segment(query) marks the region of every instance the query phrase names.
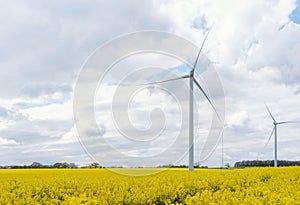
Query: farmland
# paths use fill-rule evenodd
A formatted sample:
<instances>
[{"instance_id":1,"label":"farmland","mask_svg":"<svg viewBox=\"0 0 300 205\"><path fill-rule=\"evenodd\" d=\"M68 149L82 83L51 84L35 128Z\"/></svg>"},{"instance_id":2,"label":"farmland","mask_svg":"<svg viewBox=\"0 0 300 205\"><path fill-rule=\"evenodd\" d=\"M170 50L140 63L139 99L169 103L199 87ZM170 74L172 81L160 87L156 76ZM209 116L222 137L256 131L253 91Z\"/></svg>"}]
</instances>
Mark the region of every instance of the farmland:
<instances>
[{"instance_id":1,"label":"farmland","mask_svg":"<svg viewBox=\"0 0 300 205\"><path fill-rule=\"evenodd\" d=\"M185 169L169 169L154 175L136 177L120 175L105 169L6 169L0 170L0 204L300 204L300 167L281 167L277 168L222 169L196 169L194 173L190 173Z\"/></svg>"}]
</instances>

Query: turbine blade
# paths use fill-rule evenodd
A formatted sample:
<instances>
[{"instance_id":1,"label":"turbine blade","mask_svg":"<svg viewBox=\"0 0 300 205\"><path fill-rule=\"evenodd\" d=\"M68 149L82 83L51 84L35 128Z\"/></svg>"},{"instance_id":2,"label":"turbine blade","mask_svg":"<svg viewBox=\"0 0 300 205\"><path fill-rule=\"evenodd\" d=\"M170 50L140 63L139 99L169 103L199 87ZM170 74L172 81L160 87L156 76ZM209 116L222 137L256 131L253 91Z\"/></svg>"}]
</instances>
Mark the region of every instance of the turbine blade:
<instances>
[{"instance_id":1,"label":"turbine blade","mask_svg":"<svg viewBox=\"0 0 300 205\"><path fill-rule=\"evenodd\" d=\"M284 122L279 122L276 124L280 124L293 123L300 123L300 121L282 121Z\"/></svg>"},{"instance_id":2,"label":"turbine blade","mask_svg":"<svg viewBox=\"0 0 300 205\"><path fill-rule=\"evenodd\" d=\"M275 125L268 140L264 147L265 148L268 144L275 130Z\"/></svg>"},{"instance_id":3,"label":"turbine blade","mask_svg":"<svg viewBox=\"0 0 300 205\"><path fill-rule=\"evenodd\" d=\"M152 82L147 83L133 84L120 84L123 86L138 86L149 85L158 84L162 83L167 82L178 80L188 78L191 76L189 75L185 75L180 77L179 77L165 80Z\"/></svg>"},{"instance_id":4,"label":"turbine blade","mask_svg":"<svg viewBox=\"0 0 300 205\"><path fill-rule=\"evenodd\" d=\"M273 120L275 123L276 121L274 117L271 113L266 103L264 103L268 112Z\"/></svg>"},{"instance_id":5,"label":"turbine blade","mask_svg":"<svg viewBox=\"0 0 300 205\"><path fill-rule=\"evenodd\" d=\"M199 51L196 58L192 71L193 73L195 69L199 58L201 52L204 46L204 45L209 33L210 33L211 27L207 32L207 33L203 41Z\"/></svg>"},{"instance_id":6,"label":"turbine blade","mask_svg":"<svg viewBox=\"0 0 300 205\"><path fill-rule=\"evenodd\" d=\"M217 116L220 121L221 122L222 122L221 118L218 113L215 107L210 99L203 89L200 85L196 80L194 77L193 80L197 86L203 94L208 101L212 107Z\"/></svg>"}]
</instances>

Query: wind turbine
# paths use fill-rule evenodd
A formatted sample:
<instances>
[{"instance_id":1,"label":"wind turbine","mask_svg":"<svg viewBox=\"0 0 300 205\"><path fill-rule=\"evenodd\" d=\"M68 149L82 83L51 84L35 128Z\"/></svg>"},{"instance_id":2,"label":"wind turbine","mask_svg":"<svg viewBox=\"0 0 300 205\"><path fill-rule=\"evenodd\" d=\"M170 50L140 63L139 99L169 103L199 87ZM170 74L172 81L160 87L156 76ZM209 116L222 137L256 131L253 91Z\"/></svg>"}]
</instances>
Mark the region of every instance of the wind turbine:
<instances>
[{"instance_id":1,"label":"wind turbine","mask_svg":"<svg viewBox=\"0 0 300 205\"><path fill-rule=\"evenodd\" d=\"M277 143L278 145L277 140L277 125L291 123L299 123L300 121L279 121L281 122L276 121L274 116L272 114L269 108L265 102L265 104L266 108L271 117L273 121L274 127L268 140L265 146L268 144L274 132L274 167L277 167Z\"/></svg>"},{"instance_id":2,"label":"wind turbine","mask_svg":"<svg viewBox=\"0 0 300 205\"><path fill-rule=\"evenodd\" d=\"M209 30L206 35L200 48L193 66L189 74L179 77L171 79L164 80L162 81L158 81L142 84L139 85L146 85L157 84L172 81L184 79L189 78L189 86L190 90L189 95L189 171L192 172L194 171L194 106L193 108L194 98L193 94L194 92L194 82L197 87L202 93L210 104L211 105L221 123L222 121L215 107L210 99L198 82L195 78L194 75L196 66L200 56L202 49L210 31L211 30Z\"/></svg>"}]
</instances>

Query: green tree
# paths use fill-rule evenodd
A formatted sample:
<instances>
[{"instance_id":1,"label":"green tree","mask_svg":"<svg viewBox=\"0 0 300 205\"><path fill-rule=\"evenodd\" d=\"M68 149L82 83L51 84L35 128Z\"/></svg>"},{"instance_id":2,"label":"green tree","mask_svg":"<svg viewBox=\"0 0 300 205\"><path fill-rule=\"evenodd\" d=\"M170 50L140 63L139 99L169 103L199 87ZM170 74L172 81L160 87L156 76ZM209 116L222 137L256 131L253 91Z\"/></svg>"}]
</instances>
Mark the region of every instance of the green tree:
<instances>
[{"instance_id":1,"label":"green tree","mask_svg":"<svg viewBox=\"0 0 300 205\"><path fill-rule=\"evenodd\" d=\"M100 164L96 162L94 162L90 164L90 168L99 168L100 166Z\"/></svg>"}]
</instances>

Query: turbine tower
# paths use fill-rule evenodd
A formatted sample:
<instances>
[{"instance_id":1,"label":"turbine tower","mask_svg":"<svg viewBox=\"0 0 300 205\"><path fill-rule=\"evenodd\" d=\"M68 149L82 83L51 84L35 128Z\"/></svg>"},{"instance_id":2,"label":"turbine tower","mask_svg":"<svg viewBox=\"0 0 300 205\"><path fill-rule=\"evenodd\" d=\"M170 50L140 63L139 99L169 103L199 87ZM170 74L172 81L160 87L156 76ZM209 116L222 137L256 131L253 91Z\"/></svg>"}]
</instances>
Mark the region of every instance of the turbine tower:
<instances>
[{"instance_id":1,"label":"turbine tower","mask_svg":"<svg viewBox=\"0 0 300 205\"><path fill-rule=\"evenodd\" d=\"M277 125L291 123L299 123L300 121L282 121L280 122L276 121L275 117L272 114L269 108L265 102L265 104L266 108L273 121L274 127L268 140L265 146L268 144L274 132L274 167L277 167L278 164L277 163L278 150L277 147L278 142L277 141Z\"/></svg>"},{"instance_id":2,"label":"turbine tower","mask_svg":"<svg viewBox=\"0 0 300 205\"><path fill-rule=\"evenodd\" d=\"M215 107L210 99L198 82L194 77L195 69L201 53L202 49L210 31L211 30L209 30L206 35L200 48L193 66L189 74L179 77L171 79L164 80L162 81L158 81L142 84L139 85L149 85L162 83L172 81L184 79L189 78L189 86L190 90L189 97L189 171L192 172L194 171L194 106L193 108L194 100L194 95L193 97L194 89L194 82L196 86L199 90L200 90L210 104L217 116L221 123L222 121Z\"/></svg>"}]
</instances>

